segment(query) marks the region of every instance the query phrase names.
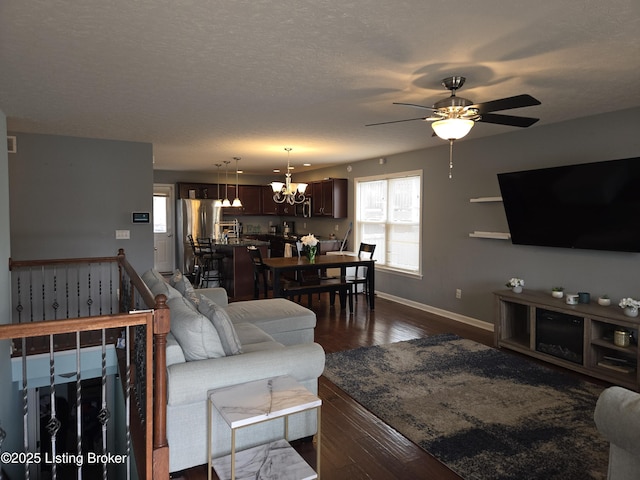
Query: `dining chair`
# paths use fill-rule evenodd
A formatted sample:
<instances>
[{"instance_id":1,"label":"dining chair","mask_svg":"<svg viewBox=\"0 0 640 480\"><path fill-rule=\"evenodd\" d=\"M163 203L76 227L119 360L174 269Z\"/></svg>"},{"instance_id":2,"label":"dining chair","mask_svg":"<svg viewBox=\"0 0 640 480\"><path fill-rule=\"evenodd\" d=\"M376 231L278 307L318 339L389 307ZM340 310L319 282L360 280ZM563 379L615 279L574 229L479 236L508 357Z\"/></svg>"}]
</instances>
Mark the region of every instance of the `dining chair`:
<instances>
[{"instance_id":1,"label":"dining chair","mask_svg":"<svg viewBox=\"0 0 640 480\"><path fill-rule=\"evenodd\" d=\"M358 297L357 295L358 291L357 287L358 283L363 285L363 290L365 294L365 298L369 301L369 295L371 295L375 292L369 292L368 285L368 273L367 271L368 267L364 266L356 266L354 275L345 276L345 280L350 283L354 284L356 303ZM358 258L373 259L374 252L377 244L360 243L358 254Z\"/></svg>"},{"instance_id":2,"label":"dining chair","mask_svg":"<svg viewBox=\"0 0 640 480\"><path fill-rule=\"evenodd\" d=\"M260 290L260 279L262 279L264 294L264 298L268 297L268 291L273 288L269 281L269 268L264 264L261 251L258 247L252 245L247 247L247 249L254 267L254 299L258 299Z\"/></svg>"}]
</instances>

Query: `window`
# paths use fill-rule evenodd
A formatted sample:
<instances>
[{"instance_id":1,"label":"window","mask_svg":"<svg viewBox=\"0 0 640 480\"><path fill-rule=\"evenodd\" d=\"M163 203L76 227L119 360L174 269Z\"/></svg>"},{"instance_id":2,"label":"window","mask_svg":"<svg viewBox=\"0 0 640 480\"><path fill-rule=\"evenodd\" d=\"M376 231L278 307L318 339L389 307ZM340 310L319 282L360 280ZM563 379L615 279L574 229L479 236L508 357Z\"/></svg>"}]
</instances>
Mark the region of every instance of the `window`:
<instances>
[{"instance_id":1,"label":"window","mask_svg":"<svg viewBox=\"0 0 640 480\"><path fill-rule=\"evenodd\" d=\"M154 194L153 199L153 217L154 233L167 233L167 219L168 213L167 204L169 199L166 195L158 194Z\"/></svg>"},{"instance_id":2,"label":"window","mask_svg":"<svg viewBox=\"0 0 640 480\"><path fill-rule=\"evenodd\" d=\"M420 256L421 250L421 197L422 171L413 171L381 176L356 179L356 238L358 242L377 244L374 256L377 266L413 274L421 274Z\"/></svg>"}]
</instances>

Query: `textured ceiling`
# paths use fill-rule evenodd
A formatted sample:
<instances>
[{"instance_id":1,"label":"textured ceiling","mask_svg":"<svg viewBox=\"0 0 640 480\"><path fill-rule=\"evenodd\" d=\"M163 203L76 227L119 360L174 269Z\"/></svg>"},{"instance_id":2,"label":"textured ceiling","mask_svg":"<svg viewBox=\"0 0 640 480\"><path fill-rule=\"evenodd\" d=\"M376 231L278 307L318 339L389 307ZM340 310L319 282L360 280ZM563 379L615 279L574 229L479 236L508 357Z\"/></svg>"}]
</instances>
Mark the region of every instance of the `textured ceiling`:
<instances>
[{"instance_id":1,"label":"textured ceiling","mask_svg":"<svg viewBox=\"0 0 640 480\"><path fill-rule=\"evenodd\" d=\"M542 101L542 105L504 113L540 117L536 126L640 105L640 3L636 0L559 0L541 3L528 0L212 0L92 0L84 2L55 0L1 0L0 5L0 109L7 115L9 130L147 142L153 143L156 169L213 170L213 164L239 156L246 172L260 173L285 164L284 146L292 147L292 165L308 162L314 167L383 156L444 143L431 135L430 124L420 121L364 128L364 124L417 117L425 112L391 104L398 101L430 105L449 94L439 83L450 74L467 76L467 82L459 94L477 103L527 92ZM501 134L514 128L481 123L476 125L467 138Z\"/></svg>"}]
</instances>

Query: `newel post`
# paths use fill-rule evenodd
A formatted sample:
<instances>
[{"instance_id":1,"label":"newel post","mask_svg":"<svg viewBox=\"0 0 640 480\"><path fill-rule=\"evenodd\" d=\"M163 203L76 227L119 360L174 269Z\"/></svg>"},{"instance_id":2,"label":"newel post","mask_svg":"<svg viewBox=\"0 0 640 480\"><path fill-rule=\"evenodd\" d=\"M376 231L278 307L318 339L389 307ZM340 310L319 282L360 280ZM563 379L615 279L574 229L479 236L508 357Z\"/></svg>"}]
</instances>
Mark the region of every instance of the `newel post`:
<instances>
[{"instance_id":1,"label":"newel post","mask_svg":"<svg viewBox=\"0 0 640 480\"><path fill-rule=\"evenodd\" d=\"M155 297L156 303L154 310L153 332L154 344L154 373L155 378L154 385L153 424L154 428L153 435L153 478L169 478L169 448L166 431L167 386L166 353L167 335L170 329L170 310L166 303L167 297L161 294Z\"/></svg>"}]
</instances>

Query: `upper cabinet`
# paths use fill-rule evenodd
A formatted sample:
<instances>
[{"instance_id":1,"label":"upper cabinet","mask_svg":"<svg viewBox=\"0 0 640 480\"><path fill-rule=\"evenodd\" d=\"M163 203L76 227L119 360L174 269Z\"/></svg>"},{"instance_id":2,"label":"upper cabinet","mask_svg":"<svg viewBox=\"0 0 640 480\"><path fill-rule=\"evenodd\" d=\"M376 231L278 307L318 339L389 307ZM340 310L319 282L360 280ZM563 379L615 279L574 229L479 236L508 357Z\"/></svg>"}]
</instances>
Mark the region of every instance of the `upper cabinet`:
<instances>
[{"instance_id":1,"label":"upper cabinet","mask_svg":"<svg viewBox=\"0 0 640 480\"><path fill-rule=\"evenodd\" d=\"M295 207L287 203L276 203L273 199L273 191L271 186L267 185L268 186L261 186L262 198L262 204L261 209L262 215L295 216Z\"/></svg>"},{"instance_id":2,"label":"upper cabinet","mask_svg":"<svg viewBox=\"0 0 640 480\"><path fill-rule=\"evenodd\" d=\"M243 206L238 208L225 208L224 215L265 215L288 216L303 216L303 204L291 205L286 202L277 204L273 199L273 191L269 185L238 185L238 194ZM312 217L347 218L347 179L326 179L326 180L310 182L305 193L306 197L311 198ZM213 199L218 198L218 184L190 183L177 183L178 198ZM231 202L236 196L236 185L224 185L220 184L220 196L223 200L226 196Z\"/></svg>"},{"instance_id":3,"label":"upper cabinet","mask_svg":"<svg viewBox=\"0 0 640 480\"><path fill-rule=\"evenodd\" d=\"M320 181L310 183L312 202L312 215L315 217L347 218L347 179L327 179Z\"/></svg>"},{"instance_id":4,"label":"upper cabinet","mask_svg":"<svg viewBox=\"0 0 640 480\"><path fill-rule=\"evenodd\" d=\"M240 210L243 215L262 215L262 186L258 185L239 185L239 197L243 205Z\"/></svg>"}]
</instances>

